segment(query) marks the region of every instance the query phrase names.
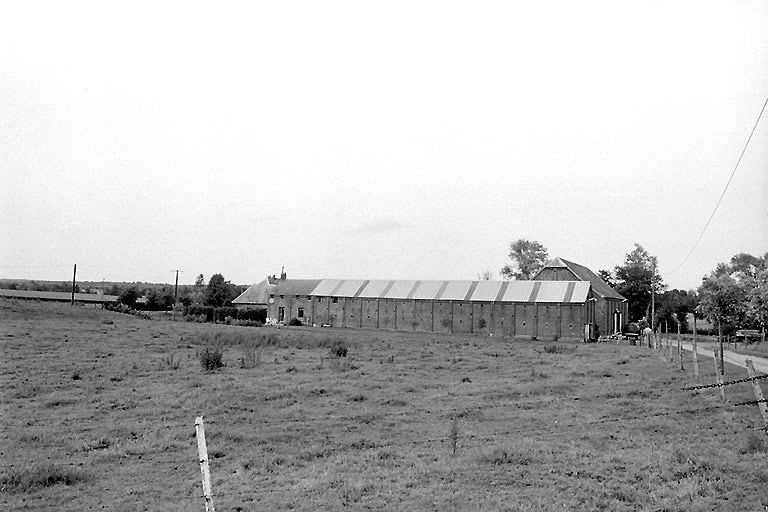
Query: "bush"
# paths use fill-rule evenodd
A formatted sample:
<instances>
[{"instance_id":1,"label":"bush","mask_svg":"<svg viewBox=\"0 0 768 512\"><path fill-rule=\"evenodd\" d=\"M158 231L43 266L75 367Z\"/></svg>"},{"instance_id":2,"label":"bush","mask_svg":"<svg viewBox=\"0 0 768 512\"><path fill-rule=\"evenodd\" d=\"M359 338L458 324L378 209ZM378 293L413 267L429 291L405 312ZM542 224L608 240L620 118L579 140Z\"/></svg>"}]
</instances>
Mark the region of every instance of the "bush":
<instances>
[{"instance_id":1,"label":"bush","mask_svg":"<svg viewBox=\"0 0 768 512\"><path fill-rule=\"evenodd\" d=\"M347 357L348 351L348 346L346 342L342 340L337 340L330 346L329 351L331 356L340 357Z\"/></svg>"},{"instance_id":2,"label":"bush","mask_svg":"<svg viewBox=\"0 0 768 512\"><path fill-rule=\"evenodd\" d=\"M223 359L223 353L221 349L214 347L205 347L199 354L201 365L204 371L213 371L223 367L224 366Z\"/></svg>"},{"instance_id":3,"label":"bush","mask_svg":"<svg viewBox=\"0 0 768 512\"><path fill-rule=\"evenodd\" d=\"M303 325L302 321L297 318L293 317L294 318L291 318L288 324L290 326L301 326Z\"/></svg>"},{"instance_id":4,"label":"bush","mask_svg":"<svg viewBox=\"0 0 768 512\"><path fill-rule=\"evenodd\" d=\"M184 316L196 319L203 318L205 322L226 322L239 325L245 325L256 326L263 325L266 321L266 309L239 309L235 307L216 307L201 305L192 305L184 308Z\"/></svg>"}]
</instances>

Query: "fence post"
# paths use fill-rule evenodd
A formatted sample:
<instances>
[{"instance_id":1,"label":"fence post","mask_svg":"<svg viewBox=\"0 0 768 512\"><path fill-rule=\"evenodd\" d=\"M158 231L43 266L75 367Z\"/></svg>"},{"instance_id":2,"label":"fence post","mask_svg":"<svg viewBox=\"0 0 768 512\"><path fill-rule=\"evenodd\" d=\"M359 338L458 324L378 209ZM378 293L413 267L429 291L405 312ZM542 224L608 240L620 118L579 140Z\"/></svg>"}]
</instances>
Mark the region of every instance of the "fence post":
<instances>
[{"instance_id":1,"label":"fence post","mask_svg":"<svg viewBox=\"0 0 768 512\"><path fill-rule=\"evenodd\" d=\"M210 477L210 473L203 421L203 417L197 417L195 423L198 446L199 458L202 476L203 496L205 500L206 512L215 512L212 497L212 493Z\"/></svg>"},{"instance_id":2,"label":"fence post","mask_svg":"<svg viewBox=\"0 0 768 512\"><path fill-rule=\"evenodd\" d=\"M693 356L694 374L698 382L699 374L697 352L697 335L696 318L694 314L693 320L694 318L693 329L693 340L692 344L693 352Z\"/></svg>"},{"instance_id":3,"label":"fence post","mask_svg":"<svg viewBox=\"0 0 768 512\"><path fill-rule=\"evenodd\" d=\"M716 374L716 381L719 386L721 401L725 402L725 394L723 382L723 377L720 370L719 354L718 356L719 349L716 347L714 350L714 358L713 356L715 366Z\"/></svg>"},{"instance_id":4,"label":"fence post","mask_svg":"<svg viewBox=\"0 0 768 512\"><path fill-rule=\"evenodd\" d=\"M678 320L677 327L677 342L678 356L680 364L680 370L684 370L683 357L683 353L681 341L681 330L680 323Z\"/></svg>"},{"instance_id":5,"label":"fence post","mask_svg":"<svg viewBox=\"0 0 768 512\"><path fill-rule=\"evenodd\" d=\"M746 359L746 367L750 378L753 386L755 396L763 419L766 432L768 433L768 405L765 403L763 394L759 384L755 379L756 375L753 364L752 359Z\"/></svg>"},{"instance_id":6,"label":"fence post","mask_svg":"<svg viewBox=\"0 0 768 512\"><path fill-rule=\"evenodd\" d=\"M667 358L671 361L673 360L672 353L671 339L669 337L668 325L666 321L665 322L665 336L667 344Z\"/></svg>"}]
</instances>

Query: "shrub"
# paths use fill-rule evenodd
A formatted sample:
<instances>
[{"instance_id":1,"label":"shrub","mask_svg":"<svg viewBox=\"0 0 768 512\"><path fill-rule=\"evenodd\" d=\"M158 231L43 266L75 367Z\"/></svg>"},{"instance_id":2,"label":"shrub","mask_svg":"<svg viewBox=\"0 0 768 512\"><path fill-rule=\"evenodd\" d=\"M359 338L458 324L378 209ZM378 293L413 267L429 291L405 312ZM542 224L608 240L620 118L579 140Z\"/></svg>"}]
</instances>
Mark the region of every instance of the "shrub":
<instances>
[{"instance_id":1,"label":"shrub","mask_svg":"<svg viewBox=\"0 0 768 512\"><path fill-rule=\"evenodd\" d=\"M329 351L331 356L340 357L347 357L348 351L348 346L346 342L341 339L337 340L330 346Z\"/></svg>"},{"instance_id":2,"label":"shrub","mask_svg":"<svg viewBox=\"0 0 768 512\"><path fill-rule=\"evenodd\" d=\"M301 326L303 325L302 321L295 317L291 318L288 324L290 326Z\"/></svg>"},{"instance_id":3,"label":"shrub","mask_svg":"<svg viewBox=\"0 0 768 512\"><path fill-rule=\"evenodd\" d=\"M201 365L204 371L213 371L223 367L224 367L222 350L216 347L205 347L199 354Z\"/></svg>"}]
</instances>

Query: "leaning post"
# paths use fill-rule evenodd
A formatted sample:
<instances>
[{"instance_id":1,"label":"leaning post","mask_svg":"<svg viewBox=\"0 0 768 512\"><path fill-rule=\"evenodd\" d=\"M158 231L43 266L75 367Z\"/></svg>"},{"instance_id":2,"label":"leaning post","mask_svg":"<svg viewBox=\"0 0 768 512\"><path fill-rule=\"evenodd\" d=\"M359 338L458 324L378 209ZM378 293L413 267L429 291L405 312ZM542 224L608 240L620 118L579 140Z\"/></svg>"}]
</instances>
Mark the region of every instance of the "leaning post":
<instances>
[{"instance_id":1,"label":"leaning post","mask_svg":"<svg viewBox=\"0 0 768 512\"><path fill-rule=\"evenodd\" d=\"M202 417L197 417L195 423L200 465L202 476L203 496L205 500L206 512L215 512L212 497L212 491L211 487L209 463L205 438L204 426Z\"/></svg>"},{"instance_id":2,"label":"leaning post","mask_svg":"<svg viewBox=\"0 0 768 512\"><path fill-rule=\"evenodd\" d=\"M714 350L713 356L715 366L716 374L716 381L718 385L720 391L720 395L721 401L725 402L725 392L723 382L723 376L720 369L719 354L718 356L719 349L716 347Z\"/></svg>"},{"instance_id":3,"label":"leaning post","mask_svg":"<svg viewBox=\"0 0 768 512\"><path fill-rule=\"evenodd\" d=\"M751 359L747 359L745 363L750 378L752 383L754 392L759 409L763 419L766 432L768 433L768 406L766 403L760 386L756 379L756 373Z\"/></svg>"}]
</instances>

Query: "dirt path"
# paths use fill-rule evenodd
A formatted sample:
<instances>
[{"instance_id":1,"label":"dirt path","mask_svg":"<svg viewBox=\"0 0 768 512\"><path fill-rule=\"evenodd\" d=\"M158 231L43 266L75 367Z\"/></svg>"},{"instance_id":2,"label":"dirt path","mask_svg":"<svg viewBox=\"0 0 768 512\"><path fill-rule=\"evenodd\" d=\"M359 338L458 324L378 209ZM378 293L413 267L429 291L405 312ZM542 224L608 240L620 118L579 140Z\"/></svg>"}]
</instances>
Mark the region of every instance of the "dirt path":
<instances>
[{"instance_id":1,"label":"dirt path","mask_svg":"<svg viewBox=\"0 0 768 512\"><path fill-rule=\"evenodd\" d=\"M739 353L728 350L724 350L724 361L741 367L746 368L746 360L751 359L755 369L758 373L768 374L768 359ZM699 345L697 348L697 355L712 358L714 357L714 351ZM682 342L682 349L693 352L692 344L688 342ZM671 340L673 350L676 350L676 341Z\"/></svg>"}]
</instances>

